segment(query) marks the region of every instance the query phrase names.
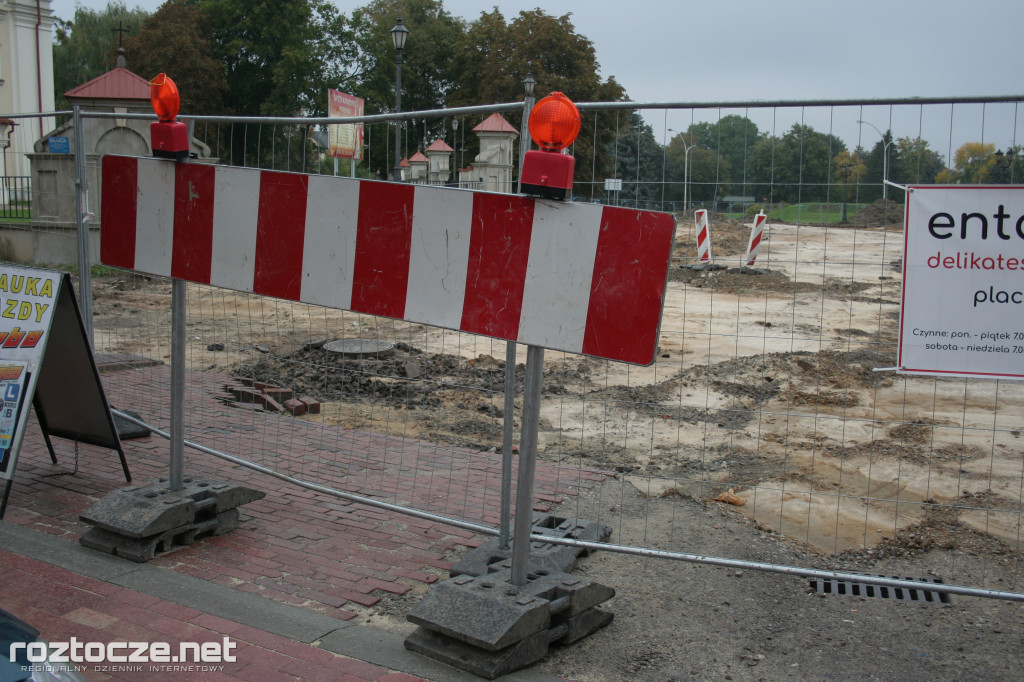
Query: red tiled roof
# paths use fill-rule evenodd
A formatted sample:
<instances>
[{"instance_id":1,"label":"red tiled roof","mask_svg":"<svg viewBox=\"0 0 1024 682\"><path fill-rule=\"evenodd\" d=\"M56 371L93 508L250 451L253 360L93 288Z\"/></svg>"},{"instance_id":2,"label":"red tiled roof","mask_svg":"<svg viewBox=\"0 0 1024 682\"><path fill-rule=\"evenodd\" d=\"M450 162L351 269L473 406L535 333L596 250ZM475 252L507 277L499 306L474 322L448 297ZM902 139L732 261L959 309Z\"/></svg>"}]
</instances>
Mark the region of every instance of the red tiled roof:
<instances>
[{"instance_id":1,"label":"red tiled roof","mask_svg":"<svg viewBox=\"0 0 1024 682\"><path fill-rule=\"evenodd\" d=\"M148 101L150 97L150 87L149 82L136 74L123 67L118 67L64 93L67 98L92 99L143 100Z\"/></svg>"},{"instance_id":2,"label":"red tiled roof","mask_svg":"<svg viewBox=\"0 0 1024 682\"><path fill-rule=\"evenodd\" d=\"M410 158L410 162L429 162L429 159L421 152L418 151Z\"/></svg>"},{"instance_id":3,"label":"red tiled roof","mask_svg":"<svg viewBox=\"0 0 1024 682\"><path fill-rule=\"evenodd\" d=\"M439 138L428 147L427 147L426 151L443 152L450 153L454 151L454 149L448 145L440 138Z\"/></svg>"},{"instance_id":4,"label":"red tiled roof","mask_svg":"<svg viewBox=\"0 0 1024 682\"><path fill-rule=\"evenodd\" d=\"M402 158L399 164L399 167L409 167L410 165L409 160L406 158Z\"/></svg>"},{"instance_id":5,"label":"red tiled roof","mask_svg":"<svg viewBox=\"0 0 1024 682\"><path fill-rule=\"evenodd\" d=\"M518 135L519 131L513 126L502 116L498 113L494 113L486 119L480 124L473 128L474 132L511 133Z\"/></svg>"}]
</instances>

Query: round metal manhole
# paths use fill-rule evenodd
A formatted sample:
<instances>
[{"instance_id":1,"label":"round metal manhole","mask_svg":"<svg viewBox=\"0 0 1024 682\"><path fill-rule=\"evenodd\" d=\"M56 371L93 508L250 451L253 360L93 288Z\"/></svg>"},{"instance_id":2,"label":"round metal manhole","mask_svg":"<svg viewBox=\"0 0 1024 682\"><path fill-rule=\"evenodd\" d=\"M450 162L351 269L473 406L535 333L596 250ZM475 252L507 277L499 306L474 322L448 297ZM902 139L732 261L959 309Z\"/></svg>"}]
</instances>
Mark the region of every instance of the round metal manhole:
<instances>
[{"instance_id":1,"label":"round metal manhole","mask_svg":"<svg viewBox=\"0 0 1024 682\"><path fill-rule=\"evenodd\" d=\"M345 357L356 358L376 356L383 357L392 354L395 347L393 343L371 339L339 339L324 344L323 348L330 352L338 353Z\"/></svg>"}]
</instances>

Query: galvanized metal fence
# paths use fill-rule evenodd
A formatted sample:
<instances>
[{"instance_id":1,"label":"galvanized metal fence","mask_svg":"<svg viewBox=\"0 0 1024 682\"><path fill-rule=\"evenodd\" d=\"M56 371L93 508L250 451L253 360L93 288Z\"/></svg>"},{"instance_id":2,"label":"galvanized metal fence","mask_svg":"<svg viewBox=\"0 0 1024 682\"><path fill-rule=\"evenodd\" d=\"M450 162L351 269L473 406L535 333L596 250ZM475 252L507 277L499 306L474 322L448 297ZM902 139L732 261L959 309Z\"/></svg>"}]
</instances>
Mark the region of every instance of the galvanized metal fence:
<instances>
[{"instance_id":1,"label":"galvanized metal fence","mask_svg":"<svg viewBox=\"0 0 1024 682\"><path fill-rule=\"evenodd\" d=\"M883 182L925 182L936 158L947 168L958 167L958 151L965 143L989 144L1016 155L1021 97L980 99L646 104L582 103L585 137L577 146L576 197L676 211L679 226L656 363L647 369L550 351L543 364L538 448L546 482L534 503L613 527L612 549L652 556L829 578L857 574L863 583L906 585L892 576L941 577L940 591L1024 600L1021 532L1024 471L1021 446L1024 388L1018 382L895 375L902 249L902 194ZM506 423L518 430L525 369L503 341L189 284L184 332L185 434L197 447L298 484L496 534L503 505L471 470L492 481L501 476ZM172 336L169 281L101 268L81 281L83 301L89 300L96 353L123 359L124 370L103 377L115 407L139 410L143 422L166 431L171 411L154 408L152 387L169 385L171 373L138 359L167 360ZM194 117L194 133L211 161L309 173L335 173L313 134L327 120ZM494 111L521 125L521 104L402 114L410 151L441 136L454 148L453 168L469 166L475 149L467 130ZM374 178L392 166L393 117L364 116L368 143L356 172ZM300 415L245 403L233 389L251 382L288 390L320 409ZM775 555L715 556L711 550L724 522L730 531L778 539ZM266 435L258 451L243 451L238 428L198 432L188 426L213 405L229 405L235 426ZM710 208L715 269L697 264L692 208ZM770 215L755 271L737 270L745 254L752 213L762 208ZM72 228L36 220L26 225L6 224L5 238L55 239ZM85 214L96 213L95 140L83 139L90 192ZM72 185L54 190L61 205L80 206ZM507 378L515 383L516 409L505 403ZM725 522L702 513L712 506L727 511ZM879 146L883 168L872 171L870 155ZM1011 157L1006 182L1017 182Z\"/></svg>"}]
</instances>

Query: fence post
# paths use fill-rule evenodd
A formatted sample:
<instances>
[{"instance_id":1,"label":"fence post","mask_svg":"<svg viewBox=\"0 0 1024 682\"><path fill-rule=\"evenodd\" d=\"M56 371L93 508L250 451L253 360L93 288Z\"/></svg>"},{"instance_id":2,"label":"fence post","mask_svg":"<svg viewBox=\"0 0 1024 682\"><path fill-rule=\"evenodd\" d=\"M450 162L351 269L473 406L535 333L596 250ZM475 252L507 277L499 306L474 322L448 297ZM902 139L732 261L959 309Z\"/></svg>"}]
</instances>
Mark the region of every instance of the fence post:
<instances>
[{"instance_id":1,"label":"fence post","mask_svg":"<svg viewBox=\"0 0 1024 682\"><path fill-rule=\"evenodd\" d=\"M521 587L527 584L528 568L532 529L532 508L540 407L540 397L543 374L544 347L529 345L527 352L527 362L522 414L522 426L520 446L520 457L517 483L514 534L512 549L511 581L513 585Z\"/></svg>"},{"instance_id":2,"label":"fence post","mask_svg":"<svg viewBox=\"0 0 1024 682\"><path fill-rule=\"evenodd\" d=\"M511 476L513 449L514 429L516 343L512 341L506 341L506 348L505 386L502 454L499 544L499 548L508 550L510 535L511 495Z\"/></svg>"},{"instance_id":3,"label":"fence post","mask_svg":"<svg viewBox=\"0 0 1024 682\"><path fill-rule=\"evenodd\" d=\"M169 487L171 491L181 491L184 486L183 460L184 455L184 373L187 282L174 277L172 284L171 388Z\"/></svg>"},{"instance_id":4,"label":"fence post","mask_svg":"<svg viewBox=\"0 0 1024 682\"><path fill-rule=\"evenodd\" d=\"M89 225L90 214L88 208L87 170L85 144L85 134L80 106L73 105L73 128L75 132L75 160L76 218L78 245L79 292L79 307L90 347L94 347L91 279L91 263Z\"/></svg>"}]
</instances>

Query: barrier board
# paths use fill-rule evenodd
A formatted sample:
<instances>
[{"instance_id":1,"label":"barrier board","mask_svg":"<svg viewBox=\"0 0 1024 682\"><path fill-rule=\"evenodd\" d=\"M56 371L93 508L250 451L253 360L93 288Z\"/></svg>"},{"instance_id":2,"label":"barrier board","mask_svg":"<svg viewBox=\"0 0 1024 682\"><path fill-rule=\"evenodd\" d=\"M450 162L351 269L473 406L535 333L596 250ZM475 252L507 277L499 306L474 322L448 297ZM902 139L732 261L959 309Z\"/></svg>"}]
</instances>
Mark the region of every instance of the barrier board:
<instances>
[{"instance_id":1,"label":"barrier board","mask_svg":"<svg viewBox=\"0 0 1024 682\"><path fill-rule=\"evenodd\" d=\"M675 228L673 216L663 213L446 188L106 155L103 159L101 261L107 265L258 294L474 333L541 347L644 365L654 362Z\"/></svg>"}]
</instances>

